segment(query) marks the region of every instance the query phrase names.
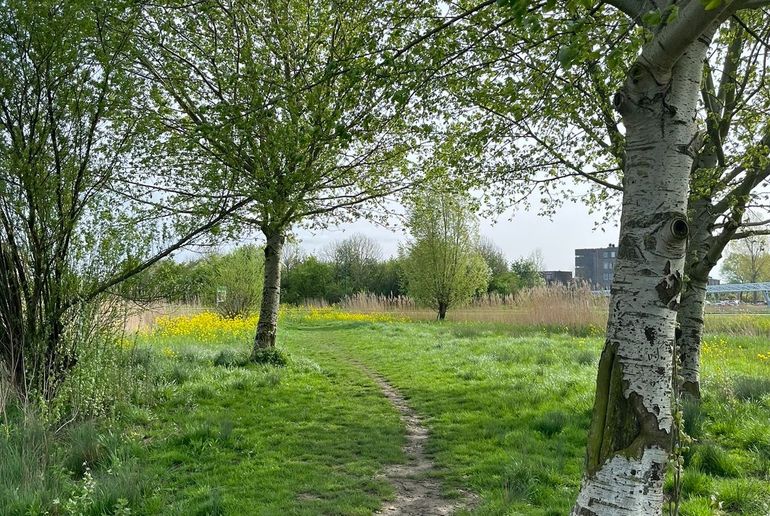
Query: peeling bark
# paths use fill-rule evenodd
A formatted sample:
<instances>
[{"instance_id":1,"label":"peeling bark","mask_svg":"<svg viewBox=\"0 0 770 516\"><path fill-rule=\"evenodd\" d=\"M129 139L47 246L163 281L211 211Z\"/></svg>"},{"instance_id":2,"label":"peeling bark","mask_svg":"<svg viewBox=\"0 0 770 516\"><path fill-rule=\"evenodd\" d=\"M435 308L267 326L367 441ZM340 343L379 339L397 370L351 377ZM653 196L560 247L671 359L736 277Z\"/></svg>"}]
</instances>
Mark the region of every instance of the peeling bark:
<instances>
[{"instance_id":1,"label":"peeling bark","mask_svg":"<svg viewBox=\"0 0 770 516\"><path fill-rule=\"evenodd\" d=\"M587 449L586 472L578 499L572 511L573 515L661 514L664 499L662 491L663 475L672 443L673 417L672 413L674 341L688 230L686 215L688 190L694 143L697 139L696 110L703 60L708 43L703 37L690 45L671 71L670 80L660 84L660 69L650 69L637 63L630 69L623 89L615 96L614 103L621 114L626 131L626 164L618 257L611 293L606 343L599 366L596 395Z\"/></svg>"},{"instance_id":2,"label":"peeling bark","mask_svg":"<svg viewBox=\"0 0 770 516\"><path fill-rule=\"evenodd\" d=\"M258 354L261 350L275 347L276 340L278 312L280 301L280 258L285 238L281 231L265 232L266 242L264 251L265 259L263 292L257 329L254 341L253 353Z\"/></svg>"}]
</instances>

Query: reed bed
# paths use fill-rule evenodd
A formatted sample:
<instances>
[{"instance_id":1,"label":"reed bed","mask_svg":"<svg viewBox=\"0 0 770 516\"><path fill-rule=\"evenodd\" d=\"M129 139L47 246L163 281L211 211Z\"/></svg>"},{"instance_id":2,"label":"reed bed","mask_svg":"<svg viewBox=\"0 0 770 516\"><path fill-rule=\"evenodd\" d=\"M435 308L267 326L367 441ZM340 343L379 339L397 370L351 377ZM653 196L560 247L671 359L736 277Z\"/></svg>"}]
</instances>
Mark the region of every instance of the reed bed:
<instances>
[{"instance_id":1,"label":"reed bed","mask_svg":"<svg viewBox=\"0 0 770 516\"><path fill-rule=\"evenodd\" d=\"M459 322L497 324L552 332L565 332L581 335L603 335L607 320L608 298L591 294L590 289L559 286L549 286L522 290L515 295L485 294L474 299L466 306L449 309L447 320ZM323 300L308 300L293 310L323 313L334 308L333 313L383 315L393 320L429 321L436 319L436 310L420 305L407 296L385 296L366 293L359 293L348 297L333 305ZM770 314L749 312L737 307L722 308L721 313L706 313L706 333L747 336L770 336ZM206 311L206 307L199 304L176 304L163 302L130 311L126 319L125 330L130 333L155 327L158 320L164 317L194 316ZM708 306L709 312L715 307Z\"/></svg>"},{"instance_id":2,"label":"reed bed","mask_svg":"<svg viewBox=\"0 0 770 516\"><path fill-rule=\"evenodd\" d=\"M466 306L450 309L447 315L447 320L462 322L485 322L517 326L585 333L601 333L606 325L607 311L607 299L594 295L586 288L576 288L561 286L550 286L522 290L514 295L486 294L475 298ZM390 313L413 320L431 320L436 318L436 311L418 304L413 299L403 296L384 296L365 293L360 293L343 299L338 305L343 311L355 313ZM304 305L308 308L324 307L320 301L310 301Z\"/></svg>"}]
</instances>

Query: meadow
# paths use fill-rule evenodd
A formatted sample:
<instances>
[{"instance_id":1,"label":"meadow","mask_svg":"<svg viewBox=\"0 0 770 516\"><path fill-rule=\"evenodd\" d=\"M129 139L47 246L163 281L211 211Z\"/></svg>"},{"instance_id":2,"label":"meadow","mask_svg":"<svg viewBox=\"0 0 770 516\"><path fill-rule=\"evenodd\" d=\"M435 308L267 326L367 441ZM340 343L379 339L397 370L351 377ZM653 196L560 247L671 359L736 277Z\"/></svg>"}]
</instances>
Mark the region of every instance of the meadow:
<instances>
[{"instance_id":1,"label":"meadow","mask_svg":"<svg viewBox=\"0 0 770 516\"><path fill-rule=\"evenodd\" d=\"M490 323L415 322L394 314L352 313L327 308L283 311L279 344L287 362L256 366L247 362L255 318L225 320L211 313L160 318L150 327L121 341L120 365L126 383L110 414L64 428L66 438L45 465L25 463L25 456L0 464L0 506L5 514L324 514L369 515L395 496L393 485L381 473L388 465L404 463L404 429L398 413L368 373L376 372L402 393L430 430L427 449L437 468L429 474L441 482L444 496L451 499L474 494L468 512L480 515L566 515L578 491L601 338L594 330L566 331L554 324L552 330ZM683 406L686 431L695 441L682 452L685 468L680 484L681 515L768 514L770 498L770 346L764 337L709 334L704 345L704 402L701 408ZM9 458L18 439L44 446L49 442L33 433L15 434L7 424L0 444ZM666 491L673 499L677 484L669 474Z\"/></svg>"}]
</instances>

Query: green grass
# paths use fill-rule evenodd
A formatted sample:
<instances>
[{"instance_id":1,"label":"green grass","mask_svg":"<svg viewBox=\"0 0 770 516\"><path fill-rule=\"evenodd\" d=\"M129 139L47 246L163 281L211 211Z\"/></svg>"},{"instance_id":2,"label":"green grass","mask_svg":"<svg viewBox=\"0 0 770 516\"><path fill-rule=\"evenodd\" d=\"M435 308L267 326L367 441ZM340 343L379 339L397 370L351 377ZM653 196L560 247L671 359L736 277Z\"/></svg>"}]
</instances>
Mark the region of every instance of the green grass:
<instances>
[{"instance_id":1,"label":"green grass","mask_svg":"<svg viewBox=\"0 0 770 516\"><path fill-rule=\"evenodd\" d=\"M599 338L517 332L501 325L416 323L315 322L287 320L280 334L280 348L290 356L287 367L240 366L248 348L246 336L242 350L223 349L218 343L168 342L177 355L170 361L188 368L188 378L163 405L147 431L151 442L149 460L156 465L156 489L143 509L150 512L164 506L169 514L237 514L258 507L259 514L369 514L393 493L389 484L375 475L385 464L401 460L402 429L397 415L355 362L383 375L406 396L413 408L423 415L432 435L427 443L448 497L467 490L479 495L473 514L555 515L568 513L579 488L594 386L596 361L602 344ZM759 385L748 397L736 385L767 373L768 363L756 357L768 349L762 338L712 338L703 365L705 399L701 408L685 407L689 432L698 440L687 454L687 469L682 486L683 514L713 514L720 502L727 514L758 514L770 499L770 427L761 423L770 417L770 400ZM227 421L224 439L220 422Z\"/></svg>"},{"instance_id":2,"label":"green grass","mask_svg":"<svg viewBox=\"0 0 770 516\"><path fill-rule=\"evenodd\" d=\"M247 350L221 350L216 344L194 343L196 351L172 345L175 358L156 357L187 370L186 380L173 388L167 400L153 410L153 420L139 429L148 443L146 458L155 487L138 513L157 514L371 514L385 498L393 496L392 486L376 475L385 465L403 460L401 449L404 439L398 414L381 395L377 387L354 366L323 352L292 356L285 367L262 365L241 366Z\"/></svg>"},{"instance_id":3,"label":"green grass","mask_svg":"<svg viewBox=\"0 0 770 516\"><path fill-rule=\"evenodd\" d=\"M394 495L393 488L380 474L386 465L403 461L404 430L397 413L359 364L381 375L400 390L431 431L427 449L437 466L437 474L449 498L469 491L478 496L473 515L555 515L568 513L579 488L601 339L560 334L522 333L502 325L457 323L374 323L351 321L308 321L297 318L281 321L278 364L248 364L250 333L221 342L199 342L185 337L149 338L130 354L145 371L141 385L133 387L134 403L122 408L110 431L88 422L68 430L53 463L68 465L64 474L54 468L32 465L48 473L30 477L16 512L42 514L56 492L73 498L84 485L85 463L96 484L88 514L111 514L124 498L134 514L216 514L369 515ZM687 433L697 440L685 454L681 515L758 514L770 513L770 396L763 380L770 372L770 362L762 358L770 349L765 338L709 337L703 357L703 406L684 406ZM14 466L0 464L0 482L10 486L19 479ZM13 439L34 439L36 434L18 432ZM15 444L0 440L10 458ZM34 497L35 489L50 495Z\"/></svg>"}]
</instances>

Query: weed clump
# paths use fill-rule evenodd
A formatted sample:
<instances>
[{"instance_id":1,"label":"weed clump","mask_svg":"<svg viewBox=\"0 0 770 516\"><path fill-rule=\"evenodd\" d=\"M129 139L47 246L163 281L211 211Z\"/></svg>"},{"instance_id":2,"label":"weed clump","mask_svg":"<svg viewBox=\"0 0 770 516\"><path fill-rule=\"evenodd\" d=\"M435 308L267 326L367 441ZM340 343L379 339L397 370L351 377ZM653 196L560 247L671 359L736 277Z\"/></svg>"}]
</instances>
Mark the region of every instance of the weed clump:
<instances>
[{"instance_id":1,"label":"weed clump","mask_svg":"<svg viewBox=\"0 0 770 516\"><path fill-rule=\"evenodd\" d=\"M767 488L758 482L746 479L736 479L722 486L720 490L719 499L722 505L722 509L731 513L750 514L768 514L768 499L770 495Z\"/></svg>"},{"instance_id":2,"label":"weed clump","mask_svg":"<svg viewBox=\"0 0 770 516\"><path fill-rule=\"evenodd\" d=\"M691 463L694 467L703 472L718 476L727 477L736 477L740 476L741 472L738 466L725 450L716 445L710 443L695 447Z\"/></svg>"},{"instance_id":3,"label":"weed clump","mask_svg":"<svg viewBox=\"0 0 770 516\"><path fill-rule=\"evenodd\" d=\"M566 425L568 417L563 411L548 411L535 421L534 426L535 429L547 437L551 437L562 431L562 430Z\"/></svg>"},{"instance_id":4,"label":"weed clump","mask_svg":"<svg viewBox=\"0 0 770 516\"><path fill-rule=\"evenodd\" d=\"M691 437L698 439L702 437L703 433L703 426L706 418L702 406L698 401L686 398L682 401L683 428L685 433Z\"/></svg>"},{"instance_id":5,"label":"weed clump","mask_svg":"<svg viewBox=\"0 0 770 516\"><path fill-rule=\"evenodd\" d=\"M288 362L288 358L286 354L277 348L264 348L262 349L254 350L251 356L251 362L259 364L282 367L286 366Z\"/></svg>"},{"instance_id":6,"label":"weed clump","mask_svg":"<svg viewBox=\"0 0 770 516\"><path fill-rule=\"evenodd\" d=\"M580 365L594 365L596 358L595 352L588 350L579 350L575 355L575 361Z\"/></svg>"},{"instance_id":7,"label":"weed clump","mask_svg":"<svg viewBox=\"0 0 770 516\"><path fill-rule=\"evenodd\" d=\"M742 376L734 379L733 392L736 398L743 401L758 400L767 395L770 394L770 379L755 377Z\"/></svg>"},{"instance_id":8,"label":"weed clump","mask_svg":"<svg viewBox=\"0 0 770 516\"><path fill-rule=\"evenodd\" d=\"M215 366L231 368L244 366L248 364L248 359L246 355L237 351L230 349L226 349L219 352L214 359L214 364Z\"/></svg>"},{"instance_id":9,"label":"weed clump","mask_svg":"<svg viewBox=\"0 0 770 516\"><path fill-rule=\"evenodd\" d=\"M64 464L66 469L80 478L84 475L87 469L95 467L98 463L104 459L107 451L100 439L99 432L95 423L90 420L81 424L78 424L71 429L69 435L69 441L70 447Z\"/></svg>"}]
</instances>

